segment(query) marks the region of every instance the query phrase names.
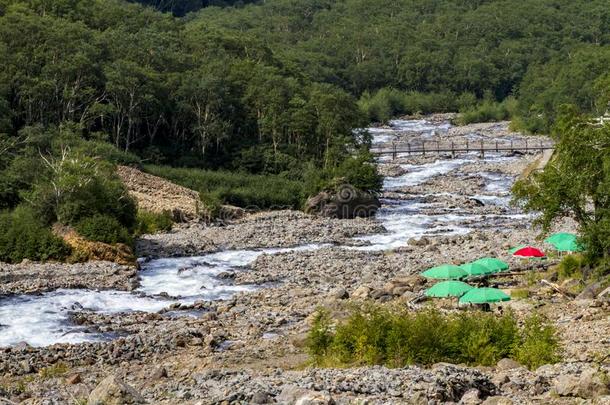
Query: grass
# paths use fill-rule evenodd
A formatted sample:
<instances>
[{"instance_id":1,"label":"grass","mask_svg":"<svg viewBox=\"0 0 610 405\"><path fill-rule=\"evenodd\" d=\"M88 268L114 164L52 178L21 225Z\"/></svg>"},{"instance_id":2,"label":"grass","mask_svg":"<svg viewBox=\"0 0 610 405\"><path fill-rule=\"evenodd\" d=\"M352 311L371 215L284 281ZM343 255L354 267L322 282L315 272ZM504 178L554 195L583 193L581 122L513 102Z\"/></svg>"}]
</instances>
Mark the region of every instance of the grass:
<instances>
[{"instance_id":1,"label":"grass","mask_svg":"<svg viewBox=\"0 0 610 405\"><path fill-rule=\"evenodd\" d=\"M515 316L510 313L499 316L492 313L468 312L446 315L432 309L415 313L403 309L369 304L359 307L354 307L346 321L337 322L324 310L318 311L309 334L308 349L316 365L334 367L378 364L393 367L400 367L410 364L421 364L428 365L440 362L475 365L495 365L501 358L509 357L532 369L544 364L558 361L559 344L554 327L542 317L535 314L526 319L523 326L519 327Z\"/></svg>"},{"instance_id":2,"label":"grass","mask_svg":"<svg viewBox=\"0 0 610 405\"><path fill-rule=\"evenodd\" d=\"M146 165L144 168L146 172L165 178L180 185L190 188L221 202L249 209L300 208L305 197L302 183L298 181L287 179L279 175L258 175L236 172L218 171L184 168L173 168L165 166Z\"/></svg>"},{"instance_id":3,"label":"grass","mask_svg":"<svg viewBox=\"0 0 610 405\"><path fill-rule=\"evenodd\" d=\"M38 373L41 378L46 379L54 378L62 376L66 374L70 370L66 364L60 362L50 366L40 369Z\"/></svg>"},{"instance_id":4,"label":"grass","mask_svg":"<svg viewBox=\"0 0 610 405\"><path fill-rule=\"evenodd\" d=\"M530 294L530 291L527 289L515 289L511 291L511 295L510 293L512 299L525 299L529 298Z\"/></svg>"}]
</instances>

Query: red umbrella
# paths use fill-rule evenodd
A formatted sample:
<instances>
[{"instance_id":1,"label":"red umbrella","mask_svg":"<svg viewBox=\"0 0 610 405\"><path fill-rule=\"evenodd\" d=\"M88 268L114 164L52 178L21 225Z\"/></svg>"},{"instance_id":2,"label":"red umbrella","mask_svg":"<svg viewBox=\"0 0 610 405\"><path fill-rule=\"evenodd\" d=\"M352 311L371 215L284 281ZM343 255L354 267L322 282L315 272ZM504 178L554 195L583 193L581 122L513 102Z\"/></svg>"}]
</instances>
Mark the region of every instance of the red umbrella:
<instances>
[{"instance_id":1,"label":"red umbrella","mask_svg":"<svg viewBox=\"0 0 610 405\"><path fill-rule=\"evenodd\" d=\"M514 256L529 257L545 257L545 254L540 250L536 248L529 246L524 247L518 250L513 253Z\"/></svg>"}]
</instances>

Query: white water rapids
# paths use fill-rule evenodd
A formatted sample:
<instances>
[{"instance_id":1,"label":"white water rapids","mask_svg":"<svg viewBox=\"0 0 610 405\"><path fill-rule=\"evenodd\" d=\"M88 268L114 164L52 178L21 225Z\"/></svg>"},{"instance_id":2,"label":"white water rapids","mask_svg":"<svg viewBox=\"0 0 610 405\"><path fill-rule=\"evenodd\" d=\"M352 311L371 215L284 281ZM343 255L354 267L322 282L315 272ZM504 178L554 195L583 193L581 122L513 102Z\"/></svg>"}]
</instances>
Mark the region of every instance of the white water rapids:
<instances>
[{"instance_id":1,"label":"white water rapids","mask_svg":"<svg viewBox=\"0 0 610 405\"><path fill-rule=\"evenodd\" d=\"M14 345L23 341L34 346L43 346L58 343L72 343L105 340L114 337L92 332L69 321L71 312L87 310L103 313L113 313L133 311L156 312L177 302L192 303L197 300L216 300L229 298L236 293L255 289L253 285L235 285L218 275L226 272L247 271L247 267L261 254L271 254L288 251L317 249L324 245L307 245L288 249L269 249L224 251L197 257L165 258L142 263L142 269L139 274L140 286L135 292L115 291L98 291L79 289L54 291L38 295L23 295L0 298L0 347ZM472 221L485 221L480 215L467 215L449 211L436 215L425 214L420 211L430 205L417 199L409 200L383 200L383 205L376 216L388 233L363 236L356 239L367 244L349 249L372 250L386 250L405 245L408 239L428 235L464 234L472 230ZM474 154L460 159L440 159L434 162L418 165L400 165L408 171L404 175L385 179L383 188L387 191L397 188L421 184L437 176L448 174L463 165L478 160ZM423 120L391 121L391 129L370 128L375 144L390 142L398 132L418 133L421 139L446 132L450 125L433 123ZM490 172L480 174L486 181L484 194L471 196L487 204L507 206L509 188L513 180L510 176ZM486 160L500 160L509 158L488 156ZM507 215L503 218L516 218L520 215ZM379 162L388 161L387 156Z\"/></svg>"}]
</instances>

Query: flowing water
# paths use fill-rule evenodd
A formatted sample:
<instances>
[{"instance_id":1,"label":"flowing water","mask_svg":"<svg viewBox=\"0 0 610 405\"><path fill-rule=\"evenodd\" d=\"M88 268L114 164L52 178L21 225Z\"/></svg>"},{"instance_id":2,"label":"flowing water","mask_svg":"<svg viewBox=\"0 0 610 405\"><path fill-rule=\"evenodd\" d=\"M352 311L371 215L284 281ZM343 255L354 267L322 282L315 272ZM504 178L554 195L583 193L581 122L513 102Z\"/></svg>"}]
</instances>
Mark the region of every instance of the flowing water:
<instances>
[{"instance_id":1,"label":"flowing water","mask_svg":"<svg viewBox=\"0 0 610 405\"><path fill-rule=\"evenodd\" d=\"M134 311L156 312L175 303L192 303L197 300L213 300L226 299L239 292L248 291L258 287L251 285L234 285L221 274L245 270L260 254L270 254L298 250L313 250L327 245L312 244L288 249L232 250L194 257L164 258L141 263L140 286L135 292L115 291L98 291L79 289L68 290L64 289L37 295L21 295L0 299L0 347L13 345L23 341L35 346L43 346L63 342L71 343L106 340L115 337L93 332L69 321L71 313L86 310L104 313L114 313ZM407 200L383 199L377 218L387 228L387 233L363 236L356 238L363 246L345 248L365 250L386 250L405 245L407 240L414 237L448 234L465 234L491 220L500 226L502 221L523 218L520 214L490 215L483 216L461 213L457 210L446 209L437 214L422 213L435 205L424 201L424 196L411 196ZM437 176L442 176L478 159L474 154L461 159L443 159L419 165L405 164L400 166L407 170L406 174L384 180L384 191L421 184ZM417 133L420 140L446 132L451 125L445 123L439 124L421 120L397 120L390 123L390 129L370 129L374 144L390 143L399 132ZM499 173L485 172L479 174L487 182L482 194L471 196L484 203L507 207L509 198L508 194L513 178ZM486 160L505 160L510 158L489 155ZM385 156L380 163L387 161Z\"/></svg>"}]
</instances>

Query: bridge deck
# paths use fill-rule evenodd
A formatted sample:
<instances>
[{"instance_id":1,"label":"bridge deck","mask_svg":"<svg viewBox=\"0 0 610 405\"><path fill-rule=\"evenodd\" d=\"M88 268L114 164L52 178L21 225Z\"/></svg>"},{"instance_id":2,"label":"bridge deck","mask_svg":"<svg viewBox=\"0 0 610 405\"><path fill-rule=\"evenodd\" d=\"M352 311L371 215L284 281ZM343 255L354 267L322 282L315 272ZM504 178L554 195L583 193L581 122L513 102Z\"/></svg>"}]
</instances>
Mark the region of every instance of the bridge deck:
<instances>
[{"instance_id":1,"label":"bridge deck","mask_svg":"<svg viewBox=\"0 0 610 405\"><path fill-rule=\"evenodd\" d=\"M371 147L371 152L376 155L385 155L390 154L394 157L399 154L421 154L448 153L453 154L477 152L482 154L492 152L514 152L518 151L522 152L551 150L555 148L554 143L550 142L542 142L522 141L524 142L489 141L457 143L453 142L421 141L423 142L401 143L393 143L388 146L376 147Z\"/></svg>"}]
</instances>

